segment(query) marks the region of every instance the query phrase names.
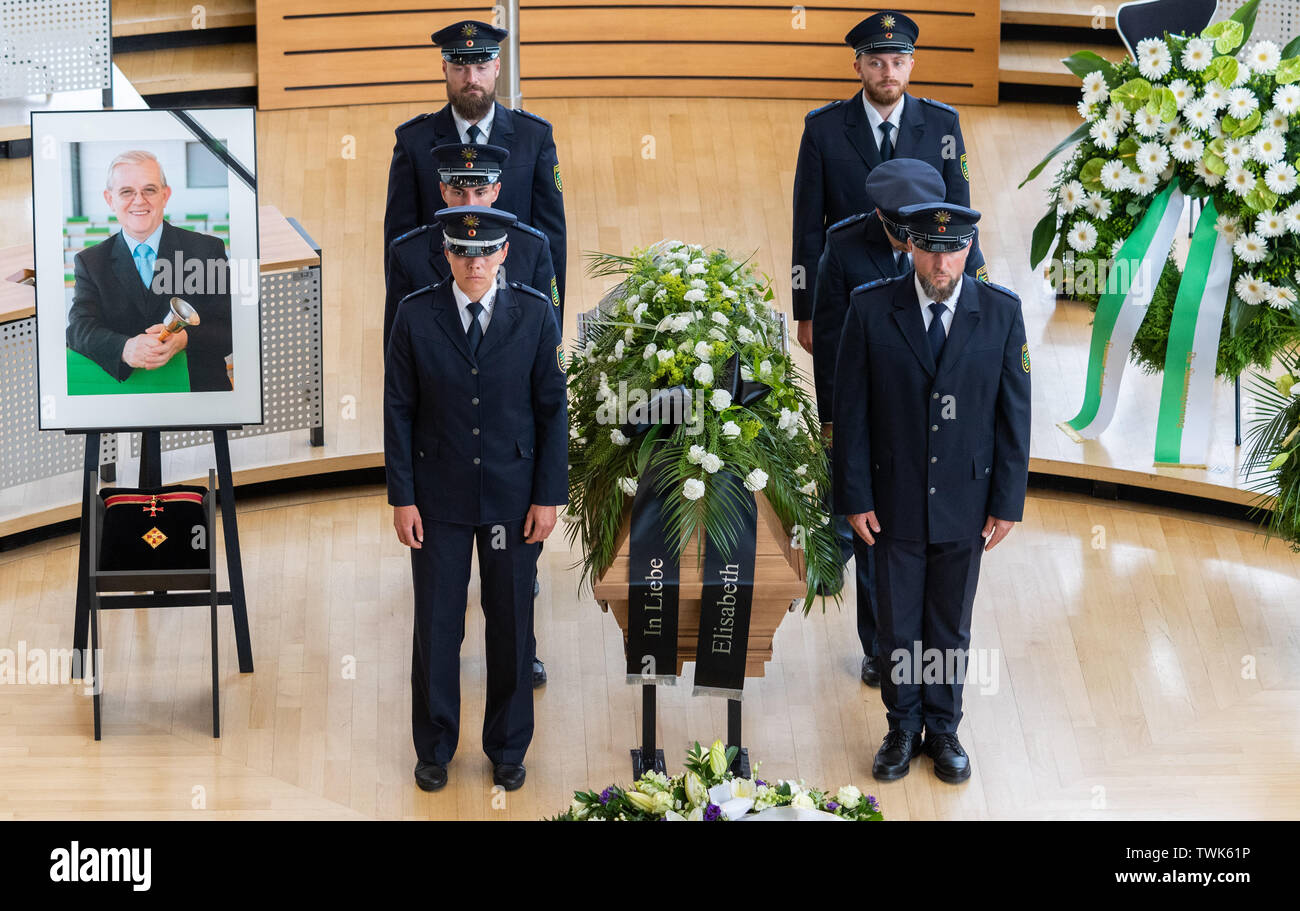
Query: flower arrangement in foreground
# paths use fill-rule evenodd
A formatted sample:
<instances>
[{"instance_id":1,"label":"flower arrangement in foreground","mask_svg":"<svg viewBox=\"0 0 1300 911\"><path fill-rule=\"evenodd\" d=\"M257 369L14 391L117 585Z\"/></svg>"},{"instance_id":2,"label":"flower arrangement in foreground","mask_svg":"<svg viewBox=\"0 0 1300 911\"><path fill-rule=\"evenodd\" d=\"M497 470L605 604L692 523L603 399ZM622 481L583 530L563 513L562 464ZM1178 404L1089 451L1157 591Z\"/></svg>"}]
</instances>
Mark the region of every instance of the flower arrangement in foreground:
<instances>
[{"instance_id":1,"label":"flower arrangement in foreground","mask_svg":"<svg viewBox=\"0 0 1300 911\"><path fill-rule=\"evenodd\" d=\"M1056 243L1063 279L1058 285L1096 308L1112 263L1158 193L1175 181L1191 199L1212 200L1218 213L1216 229L1233 250L1231 293L1224 317L1216 369L1219 376L1236 377L1250 364L1266 369L1300 334L1300 38L1281 49L1270 40L1247 45L1259 0L1253 0L1228 20L1213 24L1197 36L1167 35L1138 42L1136 59L1113 64L1092 52L1080 52L1063 61L1083 82L1078 111L1085 122L1032 171L1026 181L1035 177L1058 151L1079 143L1053 182L1050 209L1034 231L1030 263L1036 267ZM1130 350L1133 361L1149 374L1164 370L1173 307L1182 275L1171 255L1156 286L1155 296Z\"/></svg>"},{"instance_id":2,"label":"flower arrangement in foreground","mask_svg":"<svg viewBox=\"0 0 1300 911\"><path fill-rule=\"evenodd\" d=\"M1300 353L1293 351L1280 355L1279 361L1284 372L1274 380L1257 374L1252 381L1256 415L1247 437L1248 452L1245 464L1247 476L1264 477L1252 487L1263 495L1260 506L1268 509L1266 528L1269 534L1288 540L1293 551L1300 552Z\"/></svg>"},{"instance_id":3,"label":"flower arrangement in foreground","mask_svg":"<svg viewBox=\"0 0 1300 911\"><path fill-rule=\"evenodd\" d=\"M722 470L742 480L748 491L762 491L791 537L791 546L806 554L807 611L819 586L836 591L842 572L829 518L817 494L827 486L827 459L815 410L789 355L781 349L781 324L768 303L773 297L769 282L724 251L663 240L631 255L589 254L589 275L622 277L587 324L569 370L570 416L568 537L582 539L583 578L593 583L612 561L625 512L643 481L664 499L667 525L679 553L698 529L726 548L735 541L739 522L734 493L716 477ZM653 423L639 434L629 429L628 412L658 390L684 389L686 421ZM741 381L763 384L771 390L756 401L738 401L733 391Z\"/></svg>"},{"instance_id":4,"label":"flower arrangement in foreground","mask_svg":"<svg viewBox=\"0 0 1300 911\"><path fill-rule=\"evenodd\" d=\"M656 771L645 772L632 787L625 789L613 784L600 792L577 791L568 810L552 818L558 821L704 821L735 820L776 807L792 807L826 812L850 821L883 821L878 801L849 784L832 793L805 787L802 782L780 781L771 784L757 777L757 765L752 778L738 778L729 770L738 748L725 748L719 739L705 752L697 741L688 753L683 774L670 778Z\"/></svg>"}]
</instances>

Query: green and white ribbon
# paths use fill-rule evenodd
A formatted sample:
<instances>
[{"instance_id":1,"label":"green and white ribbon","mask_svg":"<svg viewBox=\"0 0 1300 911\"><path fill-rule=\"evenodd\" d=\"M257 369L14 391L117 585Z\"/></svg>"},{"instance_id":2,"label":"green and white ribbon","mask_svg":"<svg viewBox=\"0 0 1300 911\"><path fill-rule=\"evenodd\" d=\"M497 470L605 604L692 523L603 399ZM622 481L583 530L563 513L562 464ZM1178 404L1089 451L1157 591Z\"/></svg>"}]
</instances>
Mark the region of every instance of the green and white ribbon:
<instances>
[{"instance_id":1,"label":"green and white ribbon","mask_svg":"<svg viewBox=\"0 0 1300 911\"><path fill-rule=\"evenodd\" d=\"M1102 295L1095 316L1091 340L1084 401L1078 415L1057 426L1077 442L1098 437L1112 420L1129 351L1150 304L1176 234L1186 200L1176 182L1171 182L1152 202L1145 215L1120 250L1115 265L1125 264L1127 268L1113 269L1106 285L1118 281L1118 286Z\"/></svg>"},{"instance_id":2,"label":"green and white ribbon","mask_svg":"<svg viewBox=\"0 0 1300 911\"><path fill-rule=\"evenodd\" d=\"M1217 211L1213 201L1209 199L1199 219L1175 303L1169 333L1156 433L1155 464L1204 468L1207 460L1219 340L1233 269L1233 250L1216 229Z\"/></svg>"}]
</instances>

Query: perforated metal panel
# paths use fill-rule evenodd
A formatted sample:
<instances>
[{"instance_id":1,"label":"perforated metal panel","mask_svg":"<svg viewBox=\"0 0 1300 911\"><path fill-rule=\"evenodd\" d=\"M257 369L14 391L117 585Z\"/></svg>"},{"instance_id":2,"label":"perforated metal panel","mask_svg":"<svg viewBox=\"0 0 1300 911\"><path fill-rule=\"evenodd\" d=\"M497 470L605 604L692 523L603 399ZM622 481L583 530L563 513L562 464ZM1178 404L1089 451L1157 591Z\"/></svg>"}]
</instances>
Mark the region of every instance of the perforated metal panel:
<instances>
[{"instance_id":1,"label":"perforated metal panel","mask_svg":"<svg viewBox=\"0 0 1300 911\"><path fill-rule=\"evenodd\" d=\"M262 274L260 284L261 298L263 381L263 425L244 428L229 434L231 439L249 436L320 427L323 423L323 392L321 287L319 266L289 272ZM168 450L211 443L210 431L166 432L161 435L161 448ZM140 434L132 434L131 455L137 457L140 451ZM236 363L235 381L239 382L239 367Z\"/></svg>"},{"instance_id":2,"label":"perforated metal panel","mask_svg":"<svg viewBox=\"0 0 1300 911\"><path fill-rule=\"evenodd\" d=\"M81 469L84 463L85 436L53 431L39 432L35 317L0 324L0 487L10 487ZM117 434L106 434L101 437L100 465L117 461Z\"/></svg>"},{"instance_id":3,"label":"perforated metal panel","mask_svg":"<svg viewBox=\"0 0 1300 911\"><path fill-rule=\"evenodd\" d=\"M110 50L110 0L0 0L0 98L12 98L35 94L111 87Z\"/></svg>"},{"instance_id":4,"label":"perforated metal panel","mask_svg":"<svg viewBox=\"0 0 1300 911\"><path fill-rule=\"evenodd\" d=\"M1293 0L1263 0L1259 8L1250 43L1262 40L1270 40L1283 47L1300 33L1300 4ZM1247 0L1219 0L1219 7L1215 17L1216 21L1228 18L1245 4Z\"/></svg>"}]
</instances>

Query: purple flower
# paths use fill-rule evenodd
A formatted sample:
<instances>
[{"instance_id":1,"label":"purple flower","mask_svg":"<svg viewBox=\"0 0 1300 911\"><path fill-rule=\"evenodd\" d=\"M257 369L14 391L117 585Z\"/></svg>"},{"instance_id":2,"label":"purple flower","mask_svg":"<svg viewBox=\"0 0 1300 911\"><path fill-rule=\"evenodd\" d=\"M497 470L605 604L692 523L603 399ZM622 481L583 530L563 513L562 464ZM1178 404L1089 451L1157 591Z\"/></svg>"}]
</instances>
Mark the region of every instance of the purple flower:
<instances>
[{"instance_id":1,"label":"purple flower","mask_svg":"<svg viewBox=\"0 0 1300 911\"><path fill-rule=\"evenodd\" d=\"M712 803L709 803L704 811L703 818L706 821L716 821L721 815L721 811L720 807Z\"/></svg>"},{"instance_id":2,"label":"purple flower","mask_svg":"<svg viewBox=\"0 0 1300 911\"><path fill-rule=\"evenodd\" d=\"M766 786L767 783L761 779L755 779L756 786Z\"/></svg>"},{"instance_id":3,"label":"purple flower","mask_svg":"<svg viewBox=\"0 0 1300 911\"><path fill-rule=\"evenodd\" d=\"M600 795L600 800L602 805L607 805L612 798L611 788L608 787L602 791Z\"/></svg>"},{"instance_id":4,"label":"purple flower","mask_svg":"<svg viewBox=\"0 0 1300 911\"><path fill-rule=\"evenodd\" d=\"M838 803L832 800L826 802L826 809L833 812L841 806Z\"/></svg>"}]
</instances>

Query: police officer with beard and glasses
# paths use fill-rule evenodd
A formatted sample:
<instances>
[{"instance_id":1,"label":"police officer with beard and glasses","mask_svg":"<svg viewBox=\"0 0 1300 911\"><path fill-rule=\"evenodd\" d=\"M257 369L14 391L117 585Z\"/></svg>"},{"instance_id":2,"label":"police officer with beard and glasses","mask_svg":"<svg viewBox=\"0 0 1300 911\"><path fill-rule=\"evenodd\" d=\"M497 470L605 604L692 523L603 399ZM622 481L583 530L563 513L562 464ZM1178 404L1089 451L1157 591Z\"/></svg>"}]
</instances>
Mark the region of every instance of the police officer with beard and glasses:
<instances>
[{"instance_id":1,"label":"police officer with beard and glasses","mask_svg":"<svg viewBox=\"0 0 1300 911\"><path fill-rule=\"evenodd\" d=\"M873 762L873 776L884 781L903 777L921 750L932 758L935 776L951 784L969 779L971 763L957 736L972 613L982 553L995 547L1022 517L1028 470L1030 425L1030 363L1020 302L1014 292L963 275L979 212L945 202L902 207L897 218L911 239L914 270L858 288L852 293L838 353L834 392L834 504L861 539L875 546L878 642L882 658L881 691L890 728ZM939 656L940 680L932 681L924 672Z\"/></svg>"}]
</instances>

